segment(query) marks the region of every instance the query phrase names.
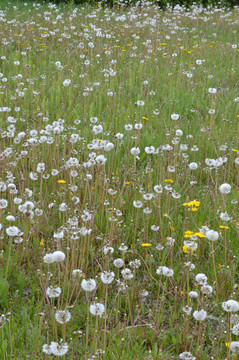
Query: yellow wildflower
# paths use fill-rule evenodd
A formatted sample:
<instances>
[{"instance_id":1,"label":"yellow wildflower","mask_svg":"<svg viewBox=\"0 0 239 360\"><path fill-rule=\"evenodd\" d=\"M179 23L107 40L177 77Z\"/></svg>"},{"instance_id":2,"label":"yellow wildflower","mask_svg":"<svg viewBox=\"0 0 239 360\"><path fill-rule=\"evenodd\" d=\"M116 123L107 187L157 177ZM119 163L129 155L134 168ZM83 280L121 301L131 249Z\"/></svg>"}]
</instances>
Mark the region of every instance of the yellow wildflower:
<instances>
[{"instance_id":1,"label":"yellow wildflower","mask_svg":"<svg viewBox=\"0 0 239 360\"><path fill-rule=\"evenodd\" d=\"M167 183L172 183L175 182L171 179L165 179L164 181Z\"/></svg>"},{"instance_id":2,"label":"yellow wildflower","mask_svg":"<svg viewBox=\"0 0 239 360\"><path fill-rule=\"evenodd\" d=\"M183 248L183 252L186 253L188 252L188 246L184 245Z\"/></svg>"},{"instance_id":3,"label":"yellow wildflower","mask_svg":"<svg viewBox=\"0 0 239 360\"><path fill-rule=\"evenodd\" d=\"M205 235L200 232L197 232L192 235L199 237L200 238L206 238L206 235Z\"/></svg>"}]
</instances>

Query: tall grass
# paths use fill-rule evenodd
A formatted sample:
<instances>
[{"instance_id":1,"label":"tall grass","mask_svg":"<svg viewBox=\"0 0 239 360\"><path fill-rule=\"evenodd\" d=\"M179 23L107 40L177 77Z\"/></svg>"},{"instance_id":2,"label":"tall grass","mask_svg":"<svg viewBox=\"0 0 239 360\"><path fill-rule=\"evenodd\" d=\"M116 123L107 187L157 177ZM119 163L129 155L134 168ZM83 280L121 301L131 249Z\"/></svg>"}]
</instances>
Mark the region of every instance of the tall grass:
<instances>
[{"instance_id":1,"label":"tall grass","mask_svg":"<svg viewBox=\"0 0 239 360\"><path fill-rule=\"evenodd\" d=\"M140 6L104 8L100 5L87 6L2 2L0 14L1 47L0 52L0 147L0 243L1 249L0 300L1 314L0 359L51 359L61 355L66 359L237 359L239 319L236 314L238 297L238 127L239 107L237 66L238 62L238 8L230 11L223 8L205 9L193 7L190 11L180 7L164 12L148 2Z\"/></svg>"}]
</instances>

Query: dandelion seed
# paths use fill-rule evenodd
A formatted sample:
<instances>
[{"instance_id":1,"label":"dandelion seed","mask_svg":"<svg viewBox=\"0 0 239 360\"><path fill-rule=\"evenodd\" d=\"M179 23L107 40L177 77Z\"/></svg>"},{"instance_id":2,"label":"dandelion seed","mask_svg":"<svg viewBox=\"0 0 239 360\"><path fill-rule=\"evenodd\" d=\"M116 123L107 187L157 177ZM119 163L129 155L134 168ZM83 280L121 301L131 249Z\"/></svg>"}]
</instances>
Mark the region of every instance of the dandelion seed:
<instances>
[{"instance_id":1,"label":"dandelion seed","mask_svg":"<svg viewBox=\"0 0 239 360\"><path fill-rule=\"evenodd\" d=\"M230 350L234 353L239 354L239 341L233 341L230 343L230 347L229 345Z\"/></svg>"},{"instance_id":2,"label":"dandelion seed","mask_svg":"<svg viewBox=\"0 0 239 360\"><path fill-rule=\"evenodd\" d=\"M68 86L70 85L71 81L70 79L67 79L63 81L63 86L67 87Z\"/></svg>"},{"instance_id":3,"label":"dandelion seed","mask_svg":"<svg viewBox=\"0 0 239 360\"><path fill-rule=\"evenodd\" d=\"M67 323L71 319L71 315L69 311L67 310L57 310L55 314L55 318L58 323L63 324Z\"/></svg>"},{"instance_id":4,"label":"dandelion seed","mask_svg":"<svg viewBox=\"0 0 239 360\"><path fill-rule=\"evenodd\" d=\"M140 153L140 149L137 147L133 147L130 152L131 152L132 155L136 156Z\"/></svg>"},{"instance_id":5,"label":"dandelion seed","mask_svg":"<svg viewBox=\"0 0 239 360\"><path fill-rule=\"evenodd\" d=\"M126 268L121 271L122 276L125 280L129 280L133 278L133 275L130 269Z\"/></svg>"},{"instance_id":6,"label":"dandelion seed","mask_svg":"<svg viewBox=\"0 0 239 360\"><path fill-rule=\"evenodd\" d=\"M175 121L177 121L179 118L179 114L174 113L172 114L171 115L171 119Z\"/></svg>"},{"instance_id":7,"label":"dandelion seed","mask_svg":"<svg viewBox=\"0 0 239 360\"><path fill-rule=\"evenodd\" d=\"M106 272L101 273L101 281L105 284L111 284L113 281L115 276L114 272L110 272L104 271Z\"/></svg>"},{"instance_id":8,"label":"dandelion seed","mask_svg":"<svg viewBox=\"0 0 239 360\"><path fill-rule=\"evenodd\" d=\"M50 264L55 262L55 258L54 258L53 254L47 254L43 257L43 261L47 264ZM44 241L43 244L44 246Z\"/></svg>"},{"instance_id":9,"label":"dandelion seed","mask_svg":"<svg viewBox=\"0 0 239 360\"><path fill-rule=\"evenodd\" d=\"M69 346L68 347L67 343L63 343L59 344L55 342L51 342L50 349L52 354L56 356L63 356L68 352Z\"/></svg>"},{"instance_id":10,"label":"dandelion seed","mask_svg":"<svg viewBox=\"0 0 239 360\"><path fill-rule=\"evenodd\" d=\"M95 303L97 304L91 304L90 307L90 313L95 316L102 316L105 312L105 307L104 305L100 303Z\"/></svg>"},{"instance_id":11,"label":"dandelion seed","mask_svg":"<svg viewBox=\"0 0 239 360\"><path fill-rule=\"evenodd\" d=\"M139 100L135 103L139 106L142 106L146 103L142 100Z\"/></svg>"},{"instance_id":12,"label":"dandelion seed","mask_svg":"<svg viewBox=\"0 0 239 360\"><path fill-rule=\"evenodd\" d=\"M180 354L179 355L179 359L184 360L196 360L196 356L195 358L191 353L192 352L184 352Z\"/></svg>"},{"instance_id":13,"label":"dandelion seed","mask_svg":"<svg viewBox=\"0 0 239 360\"><path fill-rule=\"evenodd\" d=\"M227 312L235 312L239 311L239 303L237 301L233 300L229 300L227 301L222 303L222 308Z\"/></svg>"},{"instance_id":14,"label":"dandelion seed","mask_svg":"<svg viewBox=\"0 0 239 360\"><path fill-rule=\"evenodd\" d=\"M7 235L11 237L18 236L20 236L22 234L18 227L14 226L10 226L12 227L8 227L6 230Z\"/></svg>"},{"instance_id":15,"label":"dandelion seed","mask_svg":"<svg viewBox=\"0 0 239 360\"><path fill-rule=\"evenodd\" d=\"M74 269L72 272L72 274L74 278L78 278L82 277L83 274L81 270L79 269Z\"/></svg>"},{"instance_id":16,"label":"dandelion seed","mask_svg":"<svg viewBox=\"0 0 239 360\"><path fill-rule=\"evenodd\" d=\"M160 266L156 271L157 274L159 275L163 275L168 277L172 277L174 273L174 271L165 266Z\"/></svg>"},{"instance_id":17,"label":"dandelion seed","mask_svg":"<svg viewBox=\"0 0 239 360\"><path fill-rule=\"evenodd\" d=\"M118 258L114 260L113 263L116 268L120 268L124 266L124 261L120 258Z\"/></svg>"},{"instance_id":18,"label":"dandelion seed","mask_svg":"<svg viewBox=\"0 0 239 360\"><path fill-rule=\"evenodd\" d=\"M191 170L196 170L198 167L197 163L193 162L189 164L190 171Z\"/></svg>"},{"instance_id":19,"label":"dandelion seed","mask_svg":"<svg viewBox=\"0 0 239 360\"><path fill-rule=\"evenodd\" d=\"M205 320L207 316L207 312L205 310L201 310L199 311L194 311L193 316L197 321L203 321Z\"/></svg>"},{"instance_id":20,"label":"dandelion seed","mask_svg":"<svg viewBox=\"0 0 239 360\"><path fill-rule=\"evenodd\" d=\"M190 291L189 294L188 294L191 299L195 299L198 298L198 293L195 291Z\"/></svg>"},{"instance_id":21,"label":"dandelion seed","mask_svg":"<svg viewBox=\"0 0 239 360\"><path fill-rule=\"evenodd\" d=\"M0 209L4 209L7 208L8 204L8 201L4 199L0 199Z\"/></svg>"},{"instance_id":22,"label":"dandelion seed","mask_svg":"<svg viewBox=\"0 0 239 360\"><path fill-rule=\"evenodd\" d=\"M219 237L219 233L218 232L213 230L210 230L206 232L206 236L208 240L213 241L217 241Z\"/></svg>"},{"instance_id":23,"label":"dandelion seed","mask_svg":"<svg viewBox=\"0 0 239 360\"><path fill-rule=\"evenodd\" d=\"M207 276L205 274L201 273L200 273L198 274L197 274L195 278L196 282L197 282L201 285L206 285L207 283Z\"/></svg>"},{"instance_id":24,"label":"dandelion seed","mask_svg":"<svg viewBox=\"0 0 239 360\"><path fill-rule=\"evenodd\" d=\"M222 184L219 188L220 192L223 194L229 194L231 191L231 185L226 183Z\"/></svg>"},{"instance_id":25,"label":"dandelion seed","mask_svg":"<svg viewBox=\"0 0 239 360\"><path fill-rule=\"evenodd\" d=\"M143 204L142 202L138 200L139 201L133 201L133 206L136 208L140 208L144 205Z\"/></svg>"},{"instance_id":26,"label":"dandelion seed","mask_svg":"<svg viewBox=\"0 0 239 360\"><path fill-rule=\"evenodd\" d=\"M83 279L81 285L81 286L83 289L84 290L87 292L91 292L95 290L96 286L96 281L93 279L91 279L87 280Z\"/></svg>"},{"instance_id":27,"label":"dandelion seed","mask_svg":"<svg viewBox=\"0 0 239 360\"><path fill-rule=\"evenodd\" d=\"M49 298L52 298L59 297L61 293L61 291L60 287L53 287L51 286L46 289L46 293Z\"/></svg>"},{"instance_id":28,"label":"dandelion seed","mask_svg":"<svg viewBox=\"0 0 239 360\"><path fill-rule=\"evenodd\" d=\"M62 251L55 251L52 255L53 258L55 262L60 262L64 261L66 256L65 255Z\"/></svg>"},{"instance_id":29,"label":"dandelion seed","mask_svg":"<svg viewBox=\"0 0 239 360\"><path fill-rule=\"evenodd\" d=\"M42 348L42 351L47 355L51 355L52 354L51 345L45 344L44 344Z\"/></svg>"}]
</instances>

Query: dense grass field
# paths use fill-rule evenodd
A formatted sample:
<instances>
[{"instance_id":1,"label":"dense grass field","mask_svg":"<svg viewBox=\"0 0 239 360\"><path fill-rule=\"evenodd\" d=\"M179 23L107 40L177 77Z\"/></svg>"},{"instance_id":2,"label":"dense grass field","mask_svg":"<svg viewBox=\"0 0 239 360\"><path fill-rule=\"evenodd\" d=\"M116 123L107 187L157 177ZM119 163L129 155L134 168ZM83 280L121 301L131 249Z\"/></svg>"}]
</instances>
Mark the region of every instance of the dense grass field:
<instances>
[{"instance_id":1,"label":"dense grass field","mask_svg":"<svg viewBox=\"0 0 239 360\"><path fill-rule=\"evenodd\" d=\"M228 10L221 8L169 8L164 11L146 2L142 6L109 8L84 6L5 2L0 2L0 164L0 359L80 359L128 360L185 359L238 360L239 346L238 239L239 163L238 20L239 8Z\"/></svg>"}]
</instances>

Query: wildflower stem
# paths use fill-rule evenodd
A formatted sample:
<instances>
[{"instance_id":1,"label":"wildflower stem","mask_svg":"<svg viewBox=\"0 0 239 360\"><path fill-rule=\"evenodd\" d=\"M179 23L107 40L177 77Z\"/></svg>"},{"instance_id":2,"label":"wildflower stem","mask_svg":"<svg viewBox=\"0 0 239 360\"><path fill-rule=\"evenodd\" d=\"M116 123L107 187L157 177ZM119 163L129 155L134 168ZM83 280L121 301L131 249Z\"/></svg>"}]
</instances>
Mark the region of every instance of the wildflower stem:
<instances>
[{"instance_id":1,"label":"wildflower stem","mask_svg":"<svg viewBox=\"0 0 239 360\"><path fill-rule=\"evenodd\" d=\"M213 262L214 272L215 277L216 291L216 301L218 304L219 294L219 290L217 278L216 264L215 261L215 254L213 241L211 241L212 258Z\"/></svg>"}]
</instances>

